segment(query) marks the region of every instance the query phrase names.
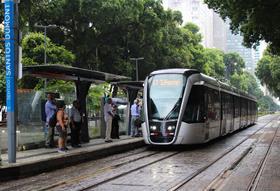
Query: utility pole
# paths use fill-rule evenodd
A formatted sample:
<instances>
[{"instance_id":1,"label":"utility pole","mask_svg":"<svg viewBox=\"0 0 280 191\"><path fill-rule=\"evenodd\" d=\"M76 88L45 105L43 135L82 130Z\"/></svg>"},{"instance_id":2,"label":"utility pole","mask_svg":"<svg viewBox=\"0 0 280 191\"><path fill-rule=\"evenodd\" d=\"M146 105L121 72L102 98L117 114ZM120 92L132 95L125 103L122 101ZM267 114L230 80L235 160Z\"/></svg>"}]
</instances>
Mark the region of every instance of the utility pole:
<instances>
[{"instance_id":1,"label":"utility pole","mask_svg":"<svg viewBox=\"0 0 280 191\"><path fill-rule=\"evenodd\" d=\"M130 60L135 61L136 67L136 81L138 81L139 80L138 75L138 69L139 71L138 66L138 60L144 60L144 57L139 57L137 58L130 58Z\"/></svg>"}]
</instances>

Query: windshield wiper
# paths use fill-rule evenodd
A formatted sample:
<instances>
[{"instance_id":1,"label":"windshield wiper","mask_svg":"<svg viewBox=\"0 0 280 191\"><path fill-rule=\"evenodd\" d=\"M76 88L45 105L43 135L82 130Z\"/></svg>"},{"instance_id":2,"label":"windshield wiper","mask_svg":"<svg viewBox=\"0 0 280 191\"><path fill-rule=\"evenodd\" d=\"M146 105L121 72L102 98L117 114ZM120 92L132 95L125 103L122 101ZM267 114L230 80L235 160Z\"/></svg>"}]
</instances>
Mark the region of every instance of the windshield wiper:
<instances>
[{"instance_id":1,"label":"windshield wiper","mask_svg":"<svg viewBox=\"0 0 280 191\"><path fill-rule=\"evenodd\" d=\"M170 118L173 113L181 104L181 102L182 98L179 98L172 109L171 110L163 120L166 120Z\"/></svg>"}]
</instances>

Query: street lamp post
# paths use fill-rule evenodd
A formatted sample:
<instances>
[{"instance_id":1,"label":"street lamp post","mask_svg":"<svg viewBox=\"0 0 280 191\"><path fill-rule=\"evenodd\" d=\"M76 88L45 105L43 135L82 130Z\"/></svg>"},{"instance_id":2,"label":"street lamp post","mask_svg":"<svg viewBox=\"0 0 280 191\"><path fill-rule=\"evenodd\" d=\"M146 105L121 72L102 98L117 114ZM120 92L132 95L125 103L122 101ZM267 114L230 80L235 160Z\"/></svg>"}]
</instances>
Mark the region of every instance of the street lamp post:
<instances>
[{"instance_id":1,"label":"street lamp post","mask_svg":"<svg viewBox=\"0 0 280 191\"><path fill-rule=\"evenodd\" d=\"M58 26L54 25L39 25L35 24L34 27L41 28L45 29L44 30L44 65L48 64L47 63L47 56L46 51L47 47L46 46L46 42L47 28L55 28ZM47 79L45 79L44 84L44 90L46 90L47 83Z\"/></svg>"},{"instance_id":2,"label":"street lamp post","mask_svg":"<svg viewBox=\"0 0 280 191\"><path fill-rule=\"evenodd\" d=\"M34 25L34 27L41 28L45 29L44 30L44 65L48 64L47 63L47 59L46 50L47 46L46 48L46 42L47 28L55 28L58 26L54 25L36 25L38 24Z\"/></svg>"},{"instance_id":3,"label":"street lamp post","mask_svg":"<svg viewBox=\"0 0 280 191\"><path fill-rule=\"evenodd\" d=\"M136 58L130 58L130 60L135 61L136 67L136 81L138 81L138 60L144 60L144 57L140 57Z\"/></svg>"}]
</instances>

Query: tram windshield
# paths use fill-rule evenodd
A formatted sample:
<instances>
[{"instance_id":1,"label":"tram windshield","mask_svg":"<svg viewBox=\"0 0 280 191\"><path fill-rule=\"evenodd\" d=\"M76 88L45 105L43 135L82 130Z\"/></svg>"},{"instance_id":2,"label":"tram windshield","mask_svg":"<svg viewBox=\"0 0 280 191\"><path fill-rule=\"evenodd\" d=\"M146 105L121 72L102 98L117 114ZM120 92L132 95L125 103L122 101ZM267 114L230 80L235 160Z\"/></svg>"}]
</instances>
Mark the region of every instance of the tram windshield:
<instances>
[{"instance_id":1,"label":"tram windshield","mask_svg":"<svg viewBox=\"0 0 280 191\"><path fill-rule=\"evenodd\" d=\"M148 114L150 119L174 119L178 117L185 85L186 83L186 77L181 74L160 74L151 77L148 82L148 89L149 87L148 96L148 110L149 110Z\"/></svg>"}]
</instances>

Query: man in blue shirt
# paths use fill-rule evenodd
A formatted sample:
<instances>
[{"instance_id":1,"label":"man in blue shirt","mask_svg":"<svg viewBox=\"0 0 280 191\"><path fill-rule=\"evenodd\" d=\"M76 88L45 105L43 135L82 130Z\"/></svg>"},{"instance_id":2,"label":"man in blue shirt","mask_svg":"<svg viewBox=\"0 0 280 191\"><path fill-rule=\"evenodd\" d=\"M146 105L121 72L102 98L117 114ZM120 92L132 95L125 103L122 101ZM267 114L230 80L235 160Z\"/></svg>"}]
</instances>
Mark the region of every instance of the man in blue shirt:
<instances>
[{"instance_id":1,"label":"man in blue shirt","mask_svg":"<svg viewBox=\"0 0 280 191\"><path fill-rule=\"evenodd\" d=\"M55 113L57 109L56 104L55 106L54 98L52 94L47 94L47 101L45 105L46 121L46 129L48 130L48 134L47 136L45 145L47 148L51 148L55 147L54 142L54 127L52 127L49 125L49 121L50 119Z\"/></svg>"},{"instance_id":2,"label":"man in blue shirt","mask_svg":"<svg viewBox=\"0 0 280 191\"><path fill-rule=\"evenodd\" d=\"M140 116L140 110L139 101L140 100L136 99L135 98L134 103L131 107L131 136L133 137L138 136L138 129L135 125L135 120L139 118Z\"/></svg>"}]
</instances>

